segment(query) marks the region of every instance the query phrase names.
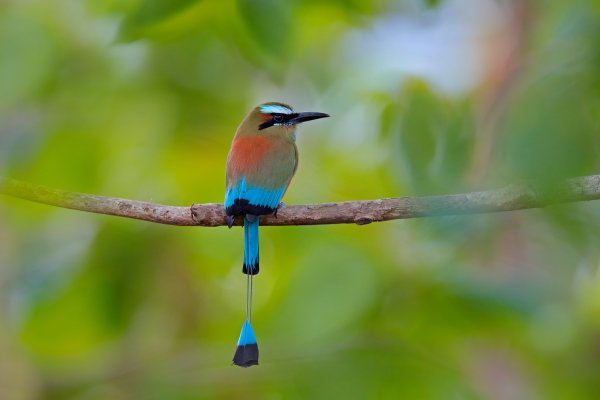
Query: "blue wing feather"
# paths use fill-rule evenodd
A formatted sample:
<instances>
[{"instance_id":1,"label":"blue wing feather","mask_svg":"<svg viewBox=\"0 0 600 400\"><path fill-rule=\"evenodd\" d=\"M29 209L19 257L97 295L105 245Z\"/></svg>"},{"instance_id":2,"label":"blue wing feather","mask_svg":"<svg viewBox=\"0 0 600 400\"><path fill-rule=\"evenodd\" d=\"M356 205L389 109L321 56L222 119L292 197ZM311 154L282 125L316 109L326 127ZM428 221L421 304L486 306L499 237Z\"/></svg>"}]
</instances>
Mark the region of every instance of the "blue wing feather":
<instances>
[{"instance_id":1,"label":"blue wing feather","mask_svg":"<svg viewBox=\"0 0 600 400\"><path fill-rule=\"evenodd\" d=\"M247 200L250 205L265 207L276 209L282 198L287 186L283 186L277 189L267 189L247 184L245 178L241 178L236 186L228 188L225 197L225 208L231 207L235 202L237 200Z\"/></svg>"}]
</instances>

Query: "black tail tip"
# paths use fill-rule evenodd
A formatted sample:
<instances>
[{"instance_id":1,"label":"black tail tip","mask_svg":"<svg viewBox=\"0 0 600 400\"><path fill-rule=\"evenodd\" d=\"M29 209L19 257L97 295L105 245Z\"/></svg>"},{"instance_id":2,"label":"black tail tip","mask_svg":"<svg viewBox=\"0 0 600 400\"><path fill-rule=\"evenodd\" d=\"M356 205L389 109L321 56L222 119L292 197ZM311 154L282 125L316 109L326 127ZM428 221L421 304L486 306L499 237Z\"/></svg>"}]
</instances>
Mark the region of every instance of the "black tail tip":
<instances>
[{"instance_id":1,"label":"black tail tip","mask_svg":"<svg viewBox=\"0 0 600 400\"><path fill-rule=\"evenodd\" d=\"M237 346L235 354L233 358L233 363L234 365L246 368L251 366L258 365L258 359L259 355L258 346L255 342L254 344L240 345Z\"/></svg>"},{"instance_id":2,"label":"black tail tip","mask_svg":"<svg viewBox=\"0 0 600 400\"><path fill-rule=\"evenodd\" d=\"M248 265L244 263L243 265L242 272L247 275L257 275L259 272L259 265L258 261L252 265L248 266Z\"/></svg>"}]
</instances>

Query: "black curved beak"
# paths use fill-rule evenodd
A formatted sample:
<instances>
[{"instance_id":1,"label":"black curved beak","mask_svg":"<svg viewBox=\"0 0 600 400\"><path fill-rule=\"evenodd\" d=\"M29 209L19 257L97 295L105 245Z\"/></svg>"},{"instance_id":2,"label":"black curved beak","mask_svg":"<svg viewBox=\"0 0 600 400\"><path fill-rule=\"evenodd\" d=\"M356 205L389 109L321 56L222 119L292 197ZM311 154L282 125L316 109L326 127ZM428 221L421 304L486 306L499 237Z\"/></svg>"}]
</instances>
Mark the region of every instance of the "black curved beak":
<instances>
[{"instance_id":1,"label":"black curved beak","mask_svg":"<svg viewBox=\"0 0 600 400\"><path fill-rule=\"evenodd\" d=\"M323 118L329 117L329 115L325 113L315 112L300 112L302 113L298 113L295 117L288 121L292 124L297 124L308 121Z\"/></svg>"}]
</instances>

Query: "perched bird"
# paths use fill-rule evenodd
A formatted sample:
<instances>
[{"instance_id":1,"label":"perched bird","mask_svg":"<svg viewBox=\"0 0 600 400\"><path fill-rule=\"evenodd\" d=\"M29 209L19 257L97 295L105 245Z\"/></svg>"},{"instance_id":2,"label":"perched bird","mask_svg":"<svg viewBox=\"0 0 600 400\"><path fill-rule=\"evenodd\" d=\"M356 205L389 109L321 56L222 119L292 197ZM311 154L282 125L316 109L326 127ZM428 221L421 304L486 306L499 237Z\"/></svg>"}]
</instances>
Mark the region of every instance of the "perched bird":
<instances>
[{"instance_id":1,"label":"perched bird","mask_svg":"<svg viewBox=\"0 0 600 400\"><path fill-rule=\"evenodd\" d=\"M242 272L247 275L246 316L233 360L234 365L246 367L258 364L258 348L254 332L251 326L252 276L259 273L259 243L258 232L260 215L275 214L296 170L298 162L298 152L295 144L296 136L296 126L300 123L330 116L320 112L294 112L290 106L276 102L269 102L254 108L241 123L237 130L227 159L226 176L226 190L224 206L227 217L228 227L232 226L236 215L244 215L244 258Z\"/></svg>"}]
</instances>

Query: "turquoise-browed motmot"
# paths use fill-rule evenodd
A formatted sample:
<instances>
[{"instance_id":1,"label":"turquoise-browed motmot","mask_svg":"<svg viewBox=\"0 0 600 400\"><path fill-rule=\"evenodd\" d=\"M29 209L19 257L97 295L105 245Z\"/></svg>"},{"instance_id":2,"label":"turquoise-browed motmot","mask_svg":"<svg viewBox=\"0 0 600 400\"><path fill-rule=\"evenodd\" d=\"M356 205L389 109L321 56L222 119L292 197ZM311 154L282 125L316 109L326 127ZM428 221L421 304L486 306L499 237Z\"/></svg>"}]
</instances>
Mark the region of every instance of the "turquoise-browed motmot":
<instances>
[{"instance_id":1,"label":"turquoise-browed motmot","mask_svg":"<svg viewBox=\"0 0 600 400\"><path fill-rule=\"evenodd\" d=\"M276 212L294 174L298 164L298 151L295 143L297 125L303 122L330 116L324 113L312 112L295 113L291 107L283 103L269 102L254 108L241 123L237 130L227 159L226 176L225 210L229 227L233 225L234 217L242 214L244 218L244 258L242 272L247 275L246 316L233 360L234 365L246 367L258 364L258 348L254 332L251 326L252 276L259 273L259 240L258 236L259 216Z\"/></svg>"}]
</instances>

